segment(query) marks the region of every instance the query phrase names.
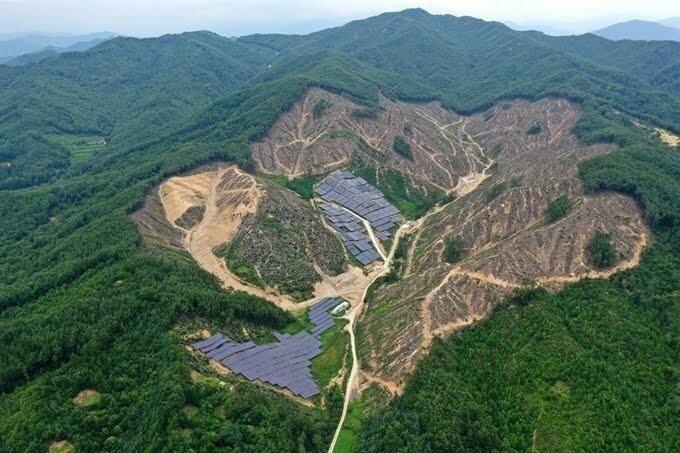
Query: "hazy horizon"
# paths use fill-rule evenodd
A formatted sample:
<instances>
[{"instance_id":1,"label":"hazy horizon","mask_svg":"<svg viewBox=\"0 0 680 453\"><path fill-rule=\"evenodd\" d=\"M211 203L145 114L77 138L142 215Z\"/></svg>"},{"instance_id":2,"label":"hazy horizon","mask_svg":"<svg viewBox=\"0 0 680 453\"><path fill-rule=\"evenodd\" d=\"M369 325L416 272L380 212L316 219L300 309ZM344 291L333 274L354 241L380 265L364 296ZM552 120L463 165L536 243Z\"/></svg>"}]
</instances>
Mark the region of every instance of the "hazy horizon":
<instances>
[{"instance_id":1,"label":"hazy horizon","mask_svg":"<svg viewBox=\"0 0 680 453\"><path fill-rule=\"evenodd\" d=\"M308 33L386 12L420 7L434 14L450 14L511 23L548 32L565 33L584 33L619 22L635 19L658 21L680 15L680 1L657 0L653 5L638 3L624 4L611 0L592 2L577 0L567 4L563 2L530 0L515 2L492 0L482 2L469 0L452 2L436 0L416 1L380 0L369 3L352 0L337 4L320 4L307 0L290 1L256 0L249 3L218 0L166 0L162 2L147 0L122 0L115 2L108 0L0 0L0 37L22 33L51 33L84 34L108 31L126 35L143 37L197 30L208 30L227 36L238 36L255 33Z\"/></svg>"}]
</instances>

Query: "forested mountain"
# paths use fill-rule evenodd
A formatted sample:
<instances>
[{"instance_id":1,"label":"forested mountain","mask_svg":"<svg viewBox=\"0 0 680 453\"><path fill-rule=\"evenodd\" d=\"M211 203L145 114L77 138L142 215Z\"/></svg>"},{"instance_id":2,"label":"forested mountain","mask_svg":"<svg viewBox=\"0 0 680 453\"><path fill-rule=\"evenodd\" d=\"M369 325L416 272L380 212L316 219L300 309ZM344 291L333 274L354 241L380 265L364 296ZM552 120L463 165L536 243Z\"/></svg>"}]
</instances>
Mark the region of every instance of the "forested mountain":
<instances>
[{"instance_id":1,"label":"forested mountain","mask_svg":"<svg viewBox=\"0 0 680 453\"><path fill-rule=\"evenodd\" d=\"M349 54L374 67L397 75L397 81L388 85L401 98L417 100L439 97L448 106L462 112L482 110L498 99L521 97L534 98L550 94L560 94L582 102L615 102L623 109L635 109L639 114L648 110L656 119L670 126L677 122L678 112L673 104L666 106L666 96L654 92L652 87L624 74L604 71L585 60L534 40L499 23L491 23L468 17L432 16L422 10L416 9L397 14L388 13L366 20L353 22L343 27L327 30L296 38L257 35L240 38L240 42L254 43L279 50L292 55L309 55L330 49ZM676 64L680 59L676 46L670 55L657 55L657 65L667 67ZM618 96L619 88L630 92L628 96ZM634 91L639 93L635 101L630 98ZM607 50L617 48L614 43ZM367 34L373 38L366 40Z\"/></svg>"},{"instance_id":2,"label":"forested mountain","mask_svg":"<svg viewBox=\"0 0 680 453\"><path fill-rule=\"evenodd\" d=\"M538 289L519 295L477 328L439 343L419 368L402 398L365 414L359 447L367 451L432 451L458 449L529 449L536 424L549 431L539 449L606 449L606 441L619 437L618 449L670 450L679 440L672 427L677 386L680 223L680 156L634 124L638 122L680 133L679 69L680 43L612 42L593 36L554 38L468 17L436 16L419 9L381 15L304 36L252 35L233 40L204 31L146 39L114 38L83 52L62 54L23 67L0 66L0 413L0 451L44 451L53 441L68 440L80 451L199 450L276 451L323 451L328 448L342 405L339 388L310 406L231 376L226 390L214 380L197 378L187 356L181 326L207 319L233 339L261 339L295 322L292 315L257 297L224 289L186 254L142 239L130 216L165 178L218 162L237 163L244 171L255 171L249 145L258 139L313 86L354 100L370 112L380 111L380 96L402 101L437 101L460 113L481 112L510 99L568 98L583 110L573 131L583 145L607 141L619 149L581 163L580 176L587 191L618 191L633 197L642 207L654 238L641 266L606 281L578 283L555 295ZM104 397L90 409L73 404L73 398L84 389L96 389ZM565 358L563 343L581 352ZM511 394L505 393L508 372L513 375ZM640 399L642 386L651 390Z\"/></svg>"},{"instance_id":3,"label":"forested mountain","mask_svg":"<svg viewBox=\"0 0 680 453\"><path fill-rule=\"evenodd\" d=\"M555 38L538 32L526 32L535 40L549 45L564 52L589 61L597 65L613 68L626 74L631 77L640 79L655 89L665 91L668 95L678 98L680 94L680 76L679 51L677 43L666 41L633 42L628 40L613 42L591 34Z\"/></svg>"},{"instance_id":4,"label":"forested mountain","mask_svg":"<svg viewBox=\"0 0 680 453\"><path fill-rule=\"evenodd\" d=\"M173 122L223 96L263 69L273 52L248 47L208 32L196 32L145 40L129 38L116 38L86 52L71 53L14 71L13 79L0 87L1 118L0 135L0 160L12 162L12 167L7 170L0 187L15 188L42 181L59 173L68 167L68 161L61 153L51 153L27 132L36 129L75 135L86 134L102 136L112 147L120 142L141 143L153 135L173 130ZM44 167L40 170L32 167L39 160Z\"/></svg>"}]
</instances>

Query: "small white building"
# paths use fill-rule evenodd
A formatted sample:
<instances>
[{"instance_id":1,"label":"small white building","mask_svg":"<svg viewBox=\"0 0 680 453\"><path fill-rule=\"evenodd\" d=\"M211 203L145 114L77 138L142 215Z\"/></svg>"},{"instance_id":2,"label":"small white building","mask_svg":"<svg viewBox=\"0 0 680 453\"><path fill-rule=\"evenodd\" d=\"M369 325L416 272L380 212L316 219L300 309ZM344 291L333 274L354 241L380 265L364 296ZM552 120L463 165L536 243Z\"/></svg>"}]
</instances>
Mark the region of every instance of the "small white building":
<instances>
[{"instance_id":1,"label":"small white building","mask_svg":"<svg viewBox=\"0 0 680 453\"><path fill-rule=\"evenodd\" d=\"M343 301L343 302L335 307L331 312L332 315L336 315L343 312L344 311L349 308L350 305L349 304L347 301Z\"/></svg>"}]
</instances>

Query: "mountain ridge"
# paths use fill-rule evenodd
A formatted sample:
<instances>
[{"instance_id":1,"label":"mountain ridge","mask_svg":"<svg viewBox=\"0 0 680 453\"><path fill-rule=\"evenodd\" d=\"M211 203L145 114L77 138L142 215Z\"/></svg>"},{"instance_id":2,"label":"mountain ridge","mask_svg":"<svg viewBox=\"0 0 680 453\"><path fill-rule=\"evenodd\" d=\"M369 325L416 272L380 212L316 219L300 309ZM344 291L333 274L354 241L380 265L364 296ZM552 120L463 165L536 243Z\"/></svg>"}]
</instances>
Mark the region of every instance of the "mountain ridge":
<instances>
[{"instance_id":1,"label":"mountain ridge","mask_svg":"<svg viewBox=\"0 0 680 453\"><path fill-rule=\"evenodd\" d=\"M625 22L617 23L601 29L593 31L593 34L612 40L634 40L657 41L680 41L680 29L655 22L639 20L633 20Z\"/></svg>"}]
</instances>

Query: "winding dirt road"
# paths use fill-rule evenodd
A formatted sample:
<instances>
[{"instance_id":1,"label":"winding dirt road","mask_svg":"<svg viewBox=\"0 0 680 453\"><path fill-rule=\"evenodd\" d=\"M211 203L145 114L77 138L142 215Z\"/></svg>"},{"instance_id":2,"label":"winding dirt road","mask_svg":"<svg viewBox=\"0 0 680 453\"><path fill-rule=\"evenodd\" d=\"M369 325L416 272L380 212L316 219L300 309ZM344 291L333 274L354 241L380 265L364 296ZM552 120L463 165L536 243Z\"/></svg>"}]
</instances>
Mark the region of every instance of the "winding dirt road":
<instances>
[{"instance_id":1,"label":"winding dirt road","mask_svg":"<svg viewBox=\"0 0 680 453\"><path fill-rule=\"evenodd\" d=\"M356 342L354 328L356 321L361 313L367 292L371 284L379 277L389 272L399 241L404 234L413 226L409 223L405 223L395 233L391 248L382 265L375 271L371 272L371 277L364 288L360 301L349 310L345 316L349 321L346 327L350 335L350 342L353 360L352 366L346 386L342 413L328 451L332 453L335 448L339 434L342 429L352 394L358 387L360 366L356 349ZM369 222L362 218L371 238L375 237Z\"/></svg>"}]
</instances>

